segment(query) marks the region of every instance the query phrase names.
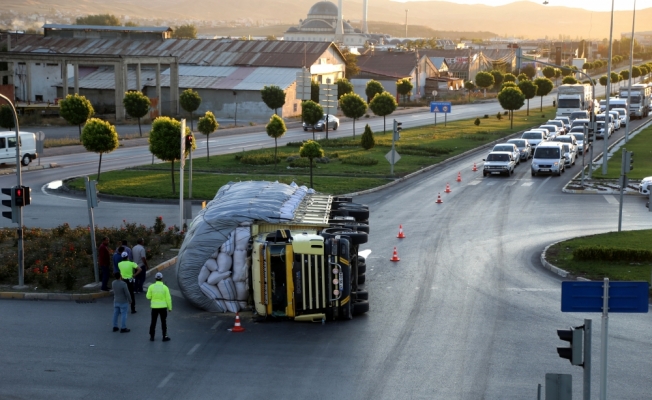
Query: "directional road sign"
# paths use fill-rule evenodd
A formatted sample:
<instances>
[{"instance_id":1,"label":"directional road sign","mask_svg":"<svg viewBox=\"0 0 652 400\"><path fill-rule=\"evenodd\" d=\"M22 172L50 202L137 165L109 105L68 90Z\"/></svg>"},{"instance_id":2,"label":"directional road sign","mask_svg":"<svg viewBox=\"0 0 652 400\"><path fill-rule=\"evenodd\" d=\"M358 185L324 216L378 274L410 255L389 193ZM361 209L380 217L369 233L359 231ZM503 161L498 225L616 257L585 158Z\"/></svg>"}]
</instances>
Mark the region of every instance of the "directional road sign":
<instances>
[{"instance_id":1,"label":"directional road sign","mask_svg":"<svg viewBox=\"0 0 652 400\"><path fill-rule=\"evenodd\" d=\"M390 150L385 156L385 157L390 164L392 164L392 152L393 154L393 162L394 164L398 162L401 158L397 151L394 149L392 150Z\"/></svg>"},{"instance_id":2,"label":"directional road sign","mask_svg":"<svg viewBox=\"0 0 652 400\"><path fill-rule=\"evenodd\" d=\"M437 113L449 113L452 111L451 102L431 102L430 105L430 112Z\"/></svg>"},{"instance_id":3,"label":"directional road sign","mask_svg":"<svg viewBox=\"0 0 652 400\"><path fill-rule=\"evenodd\" d=\"M311 85L312 77L310 72L307 68L303 68L300 72L297 72L297 83L296 98L302 100L311 100Z\"/></svg>"},{"instance_id":4,"label":"directional road sign","mask_svg":"<svg viewBox=\"0 0 652 400\"><path fill-rule=\"evenodd\" d=\"M577 281L566 281L562 283L561 312L603 312L603 292L604 282L600 281L591 281L587 282ZM609 290L608 313L647 313L649 308L648 303L648 293L649 287L648 282L635 282L609 281Z\"/></svg>"}]
</instances>

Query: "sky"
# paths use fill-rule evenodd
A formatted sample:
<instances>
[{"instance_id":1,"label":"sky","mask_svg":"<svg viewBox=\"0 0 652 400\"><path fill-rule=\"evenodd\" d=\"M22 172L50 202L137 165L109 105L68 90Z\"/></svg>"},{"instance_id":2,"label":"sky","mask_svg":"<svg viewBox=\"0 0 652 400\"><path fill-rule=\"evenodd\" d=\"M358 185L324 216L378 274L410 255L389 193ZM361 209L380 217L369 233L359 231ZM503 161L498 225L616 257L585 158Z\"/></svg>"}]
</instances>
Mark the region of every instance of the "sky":
<instances>
[{"instance_id":1,"label":"sky","mask_svg":"<svg viewBox=\"0 0 652 400\"><path fill-rule=\"evenodd\" d=\"M548 0L549 6L562 6L574 8L581 8L594 11L604 11L611 12L612 0ZM515 0L443 0L450 2L462 4L482 4L492 6L504 5L515 2ZM629 11L633 10L634 0L615 0L614 10ZM636 9L639 10L652 7L652 0L636 0ZM544 0L524 0L542 4ZM414 1L424 1L422 0L411 0ZM412 1L410 0L402 0L405 1Z\"/></svg>"}]
</instances>

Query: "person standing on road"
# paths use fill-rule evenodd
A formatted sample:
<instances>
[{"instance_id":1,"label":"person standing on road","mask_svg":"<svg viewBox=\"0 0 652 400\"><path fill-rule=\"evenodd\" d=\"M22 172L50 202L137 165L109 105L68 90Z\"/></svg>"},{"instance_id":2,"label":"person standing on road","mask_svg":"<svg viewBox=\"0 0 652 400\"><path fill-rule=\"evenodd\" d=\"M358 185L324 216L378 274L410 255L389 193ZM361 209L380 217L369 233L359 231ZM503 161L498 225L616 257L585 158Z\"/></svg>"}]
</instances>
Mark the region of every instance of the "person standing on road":
<instances>
[{"instance_id":1,"label":"person standing on road","mask_svg":"<svg viewBox=\"0 0 652 400\"><path fill-rule=\"evenodd\" d=\"M120 272L114 273L115 279L112 283L114 298L113 330L114 333L120 330L121 333L126 333L131 331L126 326L128 305L132 302L132 298L129 292L127 284L123 281ZM118 316L121 315L121 329L118 328Z\"/></svg>"},{"instance_id":2,"label":"person standing on road","mask_svg":"<svg viewBox=\"0 0 652 400\"><path fill-rule=\"evenodd\" d=\"M163 276L159 271L155 276L156 282L148 287L146 298L151 300L151 312L150 337L150 341L154 341L155 335L155 330L158 316L160 316L163 337L162 341L169 341L170 339L167 335L167 325L166 321L167 317L167 313L172 311L172 305L170 293L168 287L162 282Z\"/></svg>"},{"instance_id":3,"label":"person standing on road","mask_svg":"<svg viewBox=\"0 0 652 400\"><path fill-rule=\"evenodd\" d=\"M121 254L123 253L121 252L127 252L128 254L128 260L130 261L134 261L132 250L129 246L127 240L123 239L120 246L123 247L123 250L118 253Z\"/></svg>"},{"instance_id":4,"label":"person standing on road","mask_svg":"<svg viewBox=\"0 0 652 400\"><path fill-rule=\"evenodd\" d=\"M101 277L101 283L102 281L101 290L104 291L109 291L108 285L109 275L109 270L111 263L111 256L110 251L108 247L109 243L109 237L104 237L98 249L98 261Z\"/></svg>"},{"instance_id":5,"label":"person standing on road","mask_svg":"<svg viewBox=\"0 0 652 400\"><path fill-rule=\"evenodd\" d=\"M145 280L148 267L146 254L146 250L143 245L145 240L142 238L137 239L137 244L132 250L133 257L134 261L139 267L141 271L136 278L135 293L143 293L143 287Z\"/></svg>"},{"instance_id":6,"label":"person standing on road","mask_svg":"<svg viewBox=\"0 0 652 400\"><path fill-rule=\"evenodd\" d=\"M119 246L113 256L113 270L114 274L120 272L118 265L122 260L122 254L124 251L124 246Z\"/></svg>"},{"instance_id":7,"label":"person standing on road","mask_svg":"<svg viewBox=\"0 0 652 400\"><path fill-rule=\"evenodd\" d=\"M122 277L126 282L129 292L131 296L131 313L134 314L136 313L136 304L134 292L135 281L134 276L137 276L141 271L137 264L133 262L128 260L128 254L126 251L121 254L122 260L118 265Z\"/></svg>"}]
</instances>

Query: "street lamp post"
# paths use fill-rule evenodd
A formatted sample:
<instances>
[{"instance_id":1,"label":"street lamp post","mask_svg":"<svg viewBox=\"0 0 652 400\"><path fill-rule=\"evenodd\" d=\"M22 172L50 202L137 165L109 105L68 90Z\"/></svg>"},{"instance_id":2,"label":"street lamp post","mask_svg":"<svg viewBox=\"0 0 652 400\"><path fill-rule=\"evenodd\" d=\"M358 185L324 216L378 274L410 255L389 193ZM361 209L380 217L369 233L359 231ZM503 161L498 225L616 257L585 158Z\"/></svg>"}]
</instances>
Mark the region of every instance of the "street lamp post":
<instances>
[{"instance_id":1,"label":"street lamp post","mask_svg":"<svg viewBox=\"0 0 652 400\"><path fill-rule=\"evenodd\" d=\"M612 61L613 35L613 27L614 5L615 0L612 0L611 20L609 41L608 56L608 60L607 83L606 87L608 91L606 97L605 120L605 130L609 129L609 125L610 118L608 118L610 109L611 83ZM606 133L604 141L602 173L603 175L607 175L608 147L608 132ZM606 392L606 384L604 389Z\"/></svg>"},{"instance_id":2,"label":"street lamp post","mask_svg":"<svg viewBox=\"0 0 652 400\"><path fill-rule=\"evenodd\" d=\"M630 43L630 66L629 64L628 99L626 109L626 115L627 121L625 135L625 143L627 143L629 138L630 120L630 108L631 98L632 78L633 60L634 42L634 38L636 6L636 0L634 0L634 4L632 24L632 31Z\"/></svg>"},{"instance_id":3,"label":"street lamp post","mask_svg":"<svg viewBox=\"0 0 652 400\"><path fill-rule=\"evenodd\" d=\"M407 40L408 34L408 9L405 9L405 37Z\"/></svg>"}]
</instances>

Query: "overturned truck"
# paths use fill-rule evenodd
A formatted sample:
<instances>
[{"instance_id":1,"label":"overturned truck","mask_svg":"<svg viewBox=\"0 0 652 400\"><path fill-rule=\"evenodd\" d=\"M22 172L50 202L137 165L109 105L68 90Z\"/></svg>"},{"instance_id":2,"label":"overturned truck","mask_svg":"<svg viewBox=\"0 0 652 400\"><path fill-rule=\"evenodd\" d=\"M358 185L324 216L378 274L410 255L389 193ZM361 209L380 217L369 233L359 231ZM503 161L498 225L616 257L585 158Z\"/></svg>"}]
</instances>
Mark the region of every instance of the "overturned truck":
<instances>
[{"instance_id":1,"label":"overturned truck","mask_svg":"<svg viewBox=\"0 0 652 400\"><path fill-rule=\"evenodd\" d=\"M305 321L348 319L369 310L368 294L364 289L366 266L364 257L358 255L359 246L367 242L369 230L369 211L367 206L353 203L351 198L319 194L308 188L274 182L251 181L226 184L192 222L179 253L177 264L178 281L182 294L196 306L211 312L234 312L251 308L259 318L283 318Z\"/></svg>"}]
</instances>

